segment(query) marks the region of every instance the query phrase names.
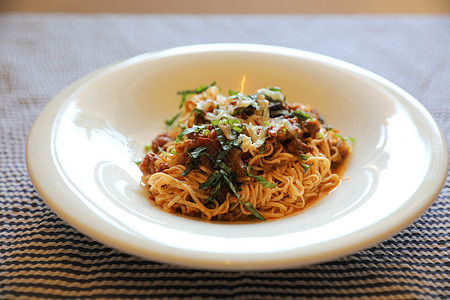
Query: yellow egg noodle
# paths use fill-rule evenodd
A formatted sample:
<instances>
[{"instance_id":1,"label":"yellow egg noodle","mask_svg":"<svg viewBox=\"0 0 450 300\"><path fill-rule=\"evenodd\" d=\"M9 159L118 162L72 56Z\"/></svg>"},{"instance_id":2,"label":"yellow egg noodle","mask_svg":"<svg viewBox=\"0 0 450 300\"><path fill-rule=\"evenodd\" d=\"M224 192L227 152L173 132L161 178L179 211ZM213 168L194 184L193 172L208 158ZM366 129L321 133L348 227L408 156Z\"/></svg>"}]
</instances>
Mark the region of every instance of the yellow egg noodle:
<instances>
[{"instance_id":1,"label":"yellow egg noodle","mask_svg":"<svg viewBox=\"0 0 450 300\"><path fill-rule=\"evenodd\" d=\"M150 199L165 211L208 220L227 221L240 221L249 219L266 220L278 219L300 211L334 189L342 181L336 171L351 151L347 138L342 137L337 130L326 124L320 114L308 105L300 103L288 103L278 87L261 88L251 95L230 91L228 96L222 95L214 83L194 89L178 92L181 96L180 111L172 120L166 121L169 129L155 138L139 166L143 173L142 184L150 191Z\"/></svg>"}]
</instances>

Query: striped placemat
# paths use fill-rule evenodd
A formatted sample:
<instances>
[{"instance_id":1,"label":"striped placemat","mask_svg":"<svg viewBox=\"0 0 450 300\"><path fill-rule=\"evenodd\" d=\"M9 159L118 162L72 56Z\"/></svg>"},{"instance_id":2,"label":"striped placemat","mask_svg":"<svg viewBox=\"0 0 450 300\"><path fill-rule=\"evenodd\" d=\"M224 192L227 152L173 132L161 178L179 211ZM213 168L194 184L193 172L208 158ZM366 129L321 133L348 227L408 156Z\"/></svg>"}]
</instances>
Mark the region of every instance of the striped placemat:
<instances>
[{"instance_id":1,"label":"striped placemat","mask_svg":"<svg viewBox=\"0 0 450 300\"><path fill-rule=\"evenodd\" d=\"M52 97L72 81L104 65L148 51L187 44L221 42L243 42L273 44L314 51L352 62L390 79L416 97L432 114L449 140L450 132L450 16L304 16L300 15L274 16L116 15L0 14L0 299L254 299L450 299L450 175L432 207L419 219L397 235L372 248L331 262L295 269L261 272L220 272L191 269L148 261L122 253L91 240L68 225L51 211L36 192L28 176L24 157L27 134L35 118Z\"/></svg>"}]
</instances>

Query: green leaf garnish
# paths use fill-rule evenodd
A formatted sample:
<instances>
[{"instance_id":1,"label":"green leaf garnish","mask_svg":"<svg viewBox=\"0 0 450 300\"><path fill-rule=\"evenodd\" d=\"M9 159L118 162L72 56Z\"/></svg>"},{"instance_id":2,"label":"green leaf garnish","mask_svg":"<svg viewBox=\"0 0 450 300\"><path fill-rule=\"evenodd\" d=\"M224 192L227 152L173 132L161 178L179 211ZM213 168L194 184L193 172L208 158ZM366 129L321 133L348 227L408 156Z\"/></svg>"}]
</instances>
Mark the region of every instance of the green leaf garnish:
<instances>
[{"instance_id":1,"label":"green leaf garnish","mask_svg":"<svg viewBox=\"0 0 450 300\"><path fill-rule=\"evenodd\" d=\"M253 206L250 202L245 202L243 203L242 203L252 214L255 218L262 221L266 221L266 220Z\"/></svg>"},{"instance_id":2,"label":"green leaf garnish","mask_svg":"<svg viewBox=\"0 0 450 300\"><path fill-rule=\"evenodd\" d=\"M196 159L200 156L201 152L202 152L208 148L206 147L199 147L197 148L190 148L186 150L188 154L191 159Z\"/></svg>"},{"instance_id":3,"label":"green leaf garnish","mask_svg":"<svg viewBox=\"0 0 450 300\"><path fill-rule=\"evenodd\" d=\"M196 132L200 132L200 130L208 129L207 128L208 125L195 125L194 123L193 127L184 129L177 135L176 139L176 143L177 143L182 140L183 137L188 134Z\"/></svg>"},{"instance_id":4,"label":"green leaf garnish","mask_svg":"<svg viewBox=\"0 0 450 300\"><path fill-rule=\"evenodd\" d=\"M183 176L185 176L189 174L191 170L195 167L194 163L191 162L186 168L180 175Z\"/></svg>"},{"instance_id":5,"label":"green leaf garnish","mask_svg":"<svg viewBox=\"0 0 450 300\"><path fill-rule=\"evenodd\" d=\"M210 187L216 185L213 183L216 183L219 179L220 181L221 172L220 174L219 170L215 170L214 172L210 174L210 175L205 182L201 183L198 188L199 190L202 189L206 189Z\"/></svg>"},{"instance_id":6,"label":"green leaf garnish","mask_svg":"<svg viewBox=\"0 0 450 300\"><path fill-rule=\"evenodd\" d=\"M236 109L235 109L232 114L232 116L234 116L242 114L247 107L241 107Z\"/></svg>"},{"instance_id":7,"label":"green leaf garnish","mask_svg":"<svg viewBox=\"0 0 450 300\"><path fill-rule=\"evenodd\" d=\"M164 122L167 127L171 127L177 118L180 116L181 112L180 112L176 114L172 119L166 120Z\"/></svg>"},{"instance_id":8,"label":"green leaf garnish","mask_svg":"<svg viewBox=\"0 0 450 300\"><path fill-rule=\"evenodd\" d=\"M310 165L304 164L306 163L302 163L299 165L301 165L303 169L303 173L306 173L308 169L312 166L312 164Z\"/></svg>"},{"instance_id":9,"label":"green leaf garnish","mask_svg":"<svg viewBox=\"0 0 450 300\"><path fill-rule=\"evenodd\" d=\"M264 141L264 142L260 147L259 152L260 154L264 153L265 149L266 141Z\"/></svg>"},{"instance_id":10,"label":"green leaf garnish","mask_svg":"<svg viewBox=\"0 0 450 300\"><path fill-rule=\"evenodd\" d=\"M346 138L345 138L339 134L338 133L334 133L335 136L339 138L343 141L346 141Z\"/></svg>"},{"instance_id":11,"label":"green leaf garnish","mask_svg":"<svg viewBox=\"0 0 450 300\"><path fill-rule=\"evenodd\" d=\"M301 122L303 122L307 120L312 120L311 116L305 112L296 110L290 113L291 116L295 116Z\"/></svg>"},{"instance_id":12,"label":"green leaf garnish","mask_svg":"<svg viewBox=\"0 0 450 300\"><path fill-rule=\"evenodd\" d=\"M186 90L180 91L177 92L178 95L182 95L182 100L179 106L179 108L183 107L184 104L186 100L187 95L193 94L197 94L201 93L206 90L210 87L214 86L216 83L216 81L215 81L211 83L211 84L207 86L203 85L195 89Z\"/></svg>"},{"instance_id":13,"label":"green leaf garnish","mask_svg":"<svg viewBox=\"0 0 450 300\"><path fill-rule=\"evenodd\" d=\"M236 96L239 92L240 91L236 91L229 89L228 91L228 95L231 96Z\"/></svg>"},{"instance_id":14,"label":"green leaf garnish","mask_svg":"<svg viewBox=\"0 0 450 300\"><path fill-rule=\"evenodd\" d=\"M263 185L264 188L272 188L276 187L278 183L269 183L265 178L261 176L257 176L250 173L251 166L247 166L246 170L245 170L247 175L251 177L256 179L259 183Z\"/></svg>"},{"instance_id":15,"label":"green leaf garnish","mask_svg":"<svg viewBox=\"0 0 450 300\"><path fill-rule=\"evenodd\" d=\"M305 161L309 159L309 156L308 156L304 154L300 154L300 158L303 160L305 160Z\"/></svg>"}]
</instances>

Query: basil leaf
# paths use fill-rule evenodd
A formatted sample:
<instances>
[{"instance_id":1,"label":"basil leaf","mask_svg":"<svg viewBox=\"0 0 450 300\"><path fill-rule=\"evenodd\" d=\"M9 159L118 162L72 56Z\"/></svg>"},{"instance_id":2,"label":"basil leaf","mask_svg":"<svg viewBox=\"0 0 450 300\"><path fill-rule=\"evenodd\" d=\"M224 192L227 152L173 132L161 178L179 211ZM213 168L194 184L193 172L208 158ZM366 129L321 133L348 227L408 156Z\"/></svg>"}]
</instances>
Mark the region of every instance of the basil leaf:
<instances>
[{"instance_id":1,"label":"basil leaf","mask_svg":"<svg viewBox=\"0 0 450 300\"><path fill-rule=\"evenodd\" d=\"M262 154L264 153L265 149L266 141L264 141L264 142L260 147L259 153Z\"/></svg>"},{"instance_id":2,"label":"basil leaf","mask_svg":"<svg viewBox=\"0 0 450 300\"><path fill-rule=\"evenodd\" d=\"M237 188L234 185L232 181L230 180L229 175L227 172L222 169L220 172L221 173L223 178L228 185L228 186L233 193L238 199L239 201L240 197L240 193L239 195Z\"/></svg>"},{"instance_id":3,"label":"basil leaf","mask_svg":"<svg viewBox=\"0 0 450 300\"><path fill-rule=\"evenodd\" d=\"M307 165L307 164L302 163L300 164L304 170L303 173L307 173L305 172L313 165L311 164L312 165Z\"/></svg>"},{"instance_id":4,"label":"basil leaf","mask_svg":"<svg viewBox=\"0 0 450 300\"><path fill-rule=\"evenodd\" d=\"M183 137L188 134L196 132L200 132L199 131L207 128L207 125L193 125L193 127L189 128L187 128L183 130L177 135L176 139L176 143L177 143L182 140Z\"/></svg>"},{"instance_id":5,"label":"basil leaf","mask_svg":"<svg viewBox=\"0 0 450 300\"><path fill-rule=\"evenodd\" d=\"M252 214L255 218L262 221L266 221L266 220L253 206L250 202L244 202L246 203L242 203Z\"/></svg>"},{"instance_id":6,"label":"basil leaf","mask_svg":"<svg viewBox=\"0 0 450 300\"><path fill-rule=\"evenodd\" d=\"M179 91L178 90L177 94L180 95L198 94L204 91L211 86L212 86L216 83L214 81L212 84L207 86L203 85L195 89L191 89Z\"/></svg>"},{"instance_id":7,"label":"basil leaf","mask_svg":"<svg viewBox=\"0 0 450 300\"><path fill-rule=\"evenodd\" d=\"M182 100L180 101L179 108L180 109L184 106L186 99L186 98L188 94L182 94Z\"/></svg>"},{"instance_id":8,"label":"basil leaf","mask_svg":"<svg viewBox=\"0 0 450 300\"><path fill-rule=\"evenodd\" d=\"M176 114L172 119L166 120L164 122L167 127L168 127L172 126L175 121L180 115L181 114L180 112Z\"/></svg>"},{"instance_id":9,"label":"basil leaf","mask_svg":"<svg viewBox=\"0 0 450 300\"><path fill-rule=\"evenodd\" d=\"M228 91L228 95L231 96L236 96L239 92L240 91L236 91L229 89Z\"/></svg>"},{"instance_id":10,"label":"basil leaf","mask_svg":"<svg viewBox=\"0 0 450 300\"><path fill-rule=\"evenodd\" d=\"M294 111L289 115L297 117L297 119L301 122L303 122L307 120L312 120L311 116L305 112L301 111Z\"/></svg>"},{"instance_id":11,"label":"basil leaf","mask_svg":"<svg viewBox=\"0 0 450 300\"><path fill-rule=\"evenodd\" d=\"M185 99L186 101L186 96L190 94L197 94L201 93L206 90L210 87L214 86L216 84L216 80L209 85L207 86L203 85L195 89L186 90L180 91L177 92L178 95L182 95L182 102L180 105L180 109L184 104Z\"/></svg>"},{"instance_id":12,"label":"basil leaf","mask_svg":"<svg viewBox=\"0 0 450 300\"><path fill-rule=\"evenodd\" d=\"M220 170L215 170L214 172L210 174L210 175L205 182L201 183L198 188L198 190L202 189L206 189L210 187L215 185L215 183L219 180L221 175L219 171Z\"/></svg>"},{"instance_id":13,"label":"basil leaf","mask_svg":"<svg viewBox=\"0 0 450 300\"><path fill-rule=\"evenodd\" d=\"M191 159L197 159L201 152L207 149L207 147L199 147L197 148L191 148L187 149L187 152Z\"/></svg>"},{"instance_id":14,"label":"basil leaf","mask_svg":"<svg viewBox=\"0 0 450 300\"><path fill-rule=\"evenodd\" d=\"M247 166L246 170L246 174L251 177L256 179L259 183L263 185L264 188L272 188L276 187L278 183L269 183L265 178L261 176L257 176L250 173L249 170L252 167L248 166Z\"/></svg>"},{"instance_id":15,"label":"basil leaf","mask_svg":"<svg viewBox=\"0 0 450 300\"><path fill-rule=\"evenodd\" d=\"M306 160L305 161L309 159L309 156L302 154L301 153L300 157L302 160Z\"/></svg>"},{"instance_id":16,"label":"basil leaf","mask_svg":"<svg viewBox=\"0 0 450 300\"><path fill-rule=\"evenodd\" d=\"M194 163L191 162L186 168L180 175L183 176L185 176L189 174L190 172L194 167Z\"/></svg>"},{"instance_id":17,"label":"basil leaf","mask_svg":"<svg viewBox=\"0 0 450 300\"><path fill-rule=\"evenodd\" d=\"M247 107L242 107L235 109L232 114L232 116L234 116L242 114L243 112Z\"/></svg>"},{"instance_id":18,"label":"basil leaf","mask_svg":"<svg viewBox=\"0 0 450 300\"><path fill-rule=\"evenodd\" d=\"M207 199L203 204L207 204L208 202L213 200L215 199L217 195L220 190L222 183L220 182L218 182L215 187L211 190L211 194L210 195Z\"/></svg>"}]
</instances>

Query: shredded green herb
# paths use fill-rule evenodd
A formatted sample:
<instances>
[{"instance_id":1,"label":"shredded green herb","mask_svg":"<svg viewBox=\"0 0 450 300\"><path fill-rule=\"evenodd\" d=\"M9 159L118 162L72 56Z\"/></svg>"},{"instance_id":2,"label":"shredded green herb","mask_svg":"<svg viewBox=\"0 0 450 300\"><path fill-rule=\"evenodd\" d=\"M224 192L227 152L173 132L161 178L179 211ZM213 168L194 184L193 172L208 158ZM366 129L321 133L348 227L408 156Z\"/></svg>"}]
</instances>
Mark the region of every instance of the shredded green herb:
<instances>
[{"instance_id":1,"label":"shredded green herb","mask_svg":"<svg viewBox=\"0 0 450 300\"><path fill-rule=\"evenodd\" d=\"M185 176L189 174L191 170L195 167L195 164L191 162L186 168L180 175L183 176Z\"/></svg>"},{"instance_id":2,"label":"shredded green herb","mask_svg":"<svg viewBox=\"0 0 450 300\"><path fill-rule=\"evenodd\" d=\"M300 154L300 158L303 160L305 160L305 161L309 159L309 156L308 156L304 154Z\"/></svg>"},{"instance_id":3,"label":"shredded green herb","mask_svg":"<svg viewBox=\"0 0 450 300\"><path fill-rule=\"evenodd\" d=\"M186 90L180 91L177 92L177 94L182 96L182 99L180 103L179 108L182 108L186 100L187 96L193 94L197 94L201 93L206 90L210 87L214 86L216 83L216 81L215 81L211 83L211 84L207 86L203 85L195 89Z\"/></svg>"},{"instance_id":4,"label":"shredded green herb","mask_svg":"<svg viewBox=\"0 0 450 300\"><path fill-rule=\"evenodd\" d=\"M228 91L228 95L231 96L238 96L236 95L240 92L238 91L237 91L229 89Z\"/></svg>"},{"instance_id":5,"label":"shredded green herb","mask_svg":"<svg viewBox=\"0 0 450 300\"><path fill-rule=\"evenodd\" d=\"M247 166L246 170L245 170L247 175L250 177L254 178L265 188L273 188L277 186L277 183L269 183L265 178L261 176L257 176L250 173L251 166Z\"/></svg>"},{"instance_id":6,"label":"shredded green herb","mask_svg":"<svg viewBox=\"0 0 450 300\"><path fill-rule=\"evenodd\" d=\"M301 165L303 169L303 173L306 173L308 169L312 166L312 164L310 165L304 164L306 163L302 163L299 165Z\"/></svg>"},{"instance_id":7,"label":"shredded green herb","mask_svg":"<svg viewBox=\"0 0 450 300\"><path fill-rule=\"evenodd\" d=\"M259 150L260 155L261 154L264 153L265 149L266 141L264 141L264 142L261 146Z\"/></svg>"},{"instance_id":8,"label":"shredded green herb","mask_svg":"<svg viewBox=\"0 0 450 300\"><path fill-rule=\"evenodd\" d=\"M188 134L196 132L200 132L202 130L207 129L207 126L209 125L195 125L194 123L193 127L184 129L177 135L176 139L176 143L177 143L182 140L183 137Z\"/></svg>"},{"instance_id":9,"label":"shredded green herb","mask_svg":"<svg viewBox=\"0 0 450 300\"><path fill-rule=\"evenodd\" d=\"M177 118L180 116L181 112L178 112L172 119L166 120L165 119L164 123L167 127L171 127Z\"/></svg>"},{"instance_id":10,"label":"shredded green herb","mask_svg":"<svg viewBox=\"0 0 450 300\"><path fill-rule=\"evenodd\" d=\"M290 113L291 116L295 116L300 121L298 122L303 122L307 120L312 120L311 116L305 112L296 110Z\"/></svg>"}]
</instances>

